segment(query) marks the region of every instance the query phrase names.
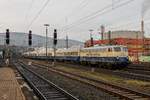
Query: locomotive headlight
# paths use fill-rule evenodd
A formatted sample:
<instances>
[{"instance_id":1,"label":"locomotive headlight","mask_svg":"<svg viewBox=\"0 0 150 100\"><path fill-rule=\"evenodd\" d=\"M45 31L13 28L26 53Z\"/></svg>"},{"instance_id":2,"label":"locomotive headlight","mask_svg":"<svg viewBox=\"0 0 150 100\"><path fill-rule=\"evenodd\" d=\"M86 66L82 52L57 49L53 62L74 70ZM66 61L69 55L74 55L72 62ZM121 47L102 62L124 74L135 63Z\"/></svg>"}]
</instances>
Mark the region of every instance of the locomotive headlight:
<instances>
[{"instance_id":1,"label":"locomotive headlight","mask_svg":"<svg viewBox=\"0 0 150 100\"><path fill-rule=\"evenodd\" d=\"M118 55L117 58L118 59L119 59Z\"/></svg>"}]
</instances>

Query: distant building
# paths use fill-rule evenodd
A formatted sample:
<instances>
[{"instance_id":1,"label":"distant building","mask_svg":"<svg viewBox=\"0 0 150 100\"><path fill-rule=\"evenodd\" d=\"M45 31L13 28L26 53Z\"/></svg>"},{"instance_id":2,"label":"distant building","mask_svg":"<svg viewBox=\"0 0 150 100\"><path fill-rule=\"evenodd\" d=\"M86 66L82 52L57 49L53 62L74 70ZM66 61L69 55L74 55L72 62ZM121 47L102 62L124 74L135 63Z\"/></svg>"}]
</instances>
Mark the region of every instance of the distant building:
<instances>
[{"instance_id":1,"label":"distant building","mask_svg":"<svg viewBox=\"0 0 150 100\"><path fill-rule=\"evenodd\" d=\"M111 32L111 37L110 35L111 39L121 38L125 38L135 39L139 38L137 39L142 39L143 37L143 36L142 32L138 31L115 31ZM105 40L109 38L109 36L108 31L107 33L103 34L104 41Z\"/></svg>"}]
</instances>

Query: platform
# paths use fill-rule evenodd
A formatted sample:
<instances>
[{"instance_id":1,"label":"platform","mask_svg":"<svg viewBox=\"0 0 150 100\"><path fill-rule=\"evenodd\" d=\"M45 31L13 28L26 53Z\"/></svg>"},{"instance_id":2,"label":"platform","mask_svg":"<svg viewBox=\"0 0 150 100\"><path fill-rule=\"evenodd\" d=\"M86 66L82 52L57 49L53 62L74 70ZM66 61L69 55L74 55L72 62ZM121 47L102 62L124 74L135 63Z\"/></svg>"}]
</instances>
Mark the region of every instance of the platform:
<instances>
[{"instance_id":1,"label":"platform","mask_svg":"<svg viewBox=\"0 0 150 100\"><path fill-rule=\"evenodd\" d=\"M22 92L18 82L17 81L16 77L15 79L15 74L11 68L0 68L0 100L25 100L25 98Z\"/></svg>"}]
</instances>

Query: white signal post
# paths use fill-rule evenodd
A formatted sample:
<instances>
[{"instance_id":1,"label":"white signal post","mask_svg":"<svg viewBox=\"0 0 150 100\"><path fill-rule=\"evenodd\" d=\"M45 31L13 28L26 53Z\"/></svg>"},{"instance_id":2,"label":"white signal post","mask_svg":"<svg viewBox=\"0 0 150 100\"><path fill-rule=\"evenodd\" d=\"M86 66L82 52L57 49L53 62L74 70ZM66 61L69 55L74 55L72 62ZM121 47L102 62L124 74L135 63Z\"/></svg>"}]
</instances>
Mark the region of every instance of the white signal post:
<instances>
[{"instance_id":1,"label":"white signal post","mask_svg":"<svg viewBox=\"0 0 150 100\"><path fill-rule=\"evenodd\" d=\"M48 40L47 42L48 38L47 40L48 36L48 30L49 24L44 24L44 25L46 28L46 55L45 53L47 59L48 54L47 56L47 50Z\"/></svg>"}]
</instances>

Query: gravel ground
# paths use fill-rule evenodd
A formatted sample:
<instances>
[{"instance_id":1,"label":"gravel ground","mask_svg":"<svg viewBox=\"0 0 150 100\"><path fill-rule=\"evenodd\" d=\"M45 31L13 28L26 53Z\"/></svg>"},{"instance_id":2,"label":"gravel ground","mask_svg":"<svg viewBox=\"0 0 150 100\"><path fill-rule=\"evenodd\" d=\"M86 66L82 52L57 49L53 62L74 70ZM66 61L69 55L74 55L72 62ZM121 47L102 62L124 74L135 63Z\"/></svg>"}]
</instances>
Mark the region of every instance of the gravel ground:
<instances>
[{"instance_id":1,"label":"gravel ground","mask_svg":"<svg viewBox=\"0 0 150 100\"><path fill-rule=\"evenodd\" d=\"M57 74L52 72L48 72L47 70L39 68L32 67L31 69L35 71L36 68L36 72L43 76L47 79L51 81L56 84L62 88L66 90L70 93L72 94L81 100L120 100L116 97L113 97L113 96L99 90L94 88L94 87L86 85L77 81L73 80ZM46 74L47 73L49 74Z\"/></svg>"}]
</instances>

